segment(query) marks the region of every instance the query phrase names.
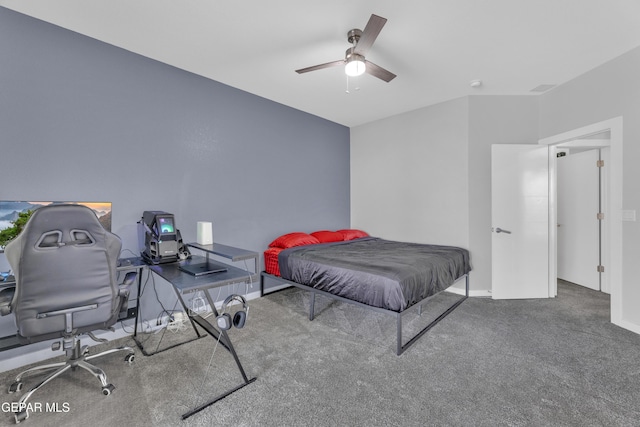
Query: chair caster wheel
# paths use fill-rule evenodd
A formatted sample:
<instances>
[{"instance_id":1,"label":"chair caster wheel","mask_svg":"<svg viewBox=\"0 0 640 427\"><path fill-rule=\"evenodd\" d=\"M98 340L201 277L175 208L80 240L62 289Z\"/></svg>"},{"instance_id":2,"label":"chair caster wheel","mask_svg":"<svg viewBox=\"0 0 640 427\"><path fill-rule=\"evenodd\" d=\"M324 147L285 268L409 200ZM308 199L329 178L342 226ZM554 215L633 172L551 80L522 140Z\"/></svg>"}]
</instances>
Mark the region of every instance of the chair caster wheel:
<instances>
[{"instance_id":1,"label":"chair caster wheel","mask_svg":"<svg viewBox=\"0 0 640 427\"><path fill-rule=\"evenodd\" d=\"M15 382L11 384L8 390L9 393L13 393L18 392L22 390L23 383L21 382Z\"/></svg>"},{"instance_id":2,"label":"chair caster wheel","mask_svg":"<svg viewBox=\"0 0 640 427\"><path fill-rule=\"evenodd\" d=\"M130 364L135 360L135 355L133 354L128 354L125 358L124 360Z\"/></svg>"},{"instance_id":3,"label":"chair caster wheel","mask_svg":"<svg viewBox=\"0 0 640 427\"><path fill-rule=\"evenodd\" d=\"M110 395L115 388L116 387L111 384L108 384L102 388L102 393L106 396Z\"/></svg>"},{"instance_id":4,"label":"chair caster wheel","mask_svg":"<svg viewBox=\"0 0 640 427\"><path fill-rule=\"evenodd\" d=\"M24 411L18 412L14 414L14 416L16 424L20 423L22 421L26 420L29 416L26 410Z\"/></svg>"}]
</instances>

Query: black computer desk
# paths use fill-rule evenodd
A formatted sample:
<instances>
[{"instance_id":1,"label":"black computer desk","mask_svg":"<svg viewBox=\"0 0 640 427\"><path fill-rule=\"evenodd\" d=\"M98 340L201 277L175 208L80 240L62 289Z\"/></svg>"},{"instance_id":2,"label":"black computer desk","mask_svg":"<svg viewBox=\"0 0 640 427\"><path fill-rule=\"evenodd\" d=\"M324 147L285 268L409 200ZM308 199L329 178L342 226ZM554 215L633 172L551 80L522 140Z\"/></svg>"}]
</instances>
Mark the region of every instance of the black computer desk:
<instances>
[{"instance_id":1,"label":"black computer desk","mask_svg":"<svg viewBox=\"0 0 640 427\"><path fill-rule=\"evenodd\" d=\"M215 306L215 302L210 294L210 290L229 285L241 283L257 283L258 273L239 268L225 263L226 271L197 276L185 272L179 268L184 265L195 264L209 261L209 255L211 254L226 258L234 262L249 260L254 260L256 270L258 253L220 244L204 245L191 243L187 245L205 252L205 256L193 255L188 259L183 261L149 266L149 270L161 277L171 284L179 301L182 305L198 337L202 337L196 327L197 324L209 335L223 346L232 356L243 379L242 383L222 394L182 415L183 420L224 398L256 380L256 377L249 378L246 374L226 330L218 328L212 324L205 318L191 311L182 297L202 290L212 311L213 318L217 318L219 314ZM142 344L136 337L136 332L133 336L144 355L150 355L144 351Z\"/></svg>"}]
</instances>

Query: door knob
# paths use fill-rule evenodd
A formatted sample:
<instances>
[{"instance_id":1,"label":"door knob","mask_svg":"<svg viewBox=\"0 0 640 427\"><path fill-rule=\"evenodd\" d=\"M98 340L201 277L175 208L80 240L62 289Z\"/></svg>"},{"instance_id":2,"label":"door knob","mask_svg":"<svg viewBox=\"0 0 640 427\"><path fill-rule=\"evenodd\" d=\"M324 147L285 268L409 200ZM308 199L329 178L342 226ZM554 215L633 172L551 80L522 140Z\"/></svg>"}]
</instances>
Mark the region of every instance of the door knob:
<instances>
[{"instance_id":1,"label":"door knob","mask_svg":"<svg viewBox=\"0 0 640 427\"><path fill-rule=\"evenodd\" d=\"M511 231L505 230L498 227L498 228L495 229L496 233L502 233L511 234Z\"/></svg>"}]
</instances>

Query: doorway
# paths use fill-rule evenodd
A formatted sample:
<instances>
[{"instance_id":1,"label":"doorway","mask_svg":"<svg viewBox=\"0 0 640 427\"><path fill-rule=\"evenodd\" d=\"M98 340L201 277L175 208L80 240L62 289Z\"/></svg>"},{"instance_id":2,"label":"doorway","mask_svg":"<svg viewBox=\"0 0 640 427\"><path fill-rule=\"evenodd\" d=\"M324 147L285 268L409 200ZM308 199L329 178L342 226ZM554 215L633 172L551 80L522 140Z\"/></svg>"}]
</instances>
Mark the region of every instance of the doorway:
<instances>
[{"instance_id":1,"label":"doorway","mask_svg":"<svg viewBox=\"0 0 640 427\"><path fill-rule=\"evenodd\" d=\"M601 228L604 217L601 200L606 196L606 187L601 185L607 172L606 167L610 165L602 159L609 145L608 131L605 135L597 135L588 139L588 143L596 139L603 142L601 146L595 147L591 144L584 146L573 143L570 147L564 144L558 144L556 159L557 179L557 280L562 280L594 290L608 292L602 285L601 279L603 266L602 259Z\"/></svg>"},{"instance_id":2,"label":"doorway","mask_svg":"<svg viewBox=\"0 0 640 427\"><path fill-rule=\"evenodd\" d=\"M601 263L604 267L601 277L602 289L608 289L611 294L611 322L620 326L622 317L622 116L540 140L539 144L548 145L550 154L549 241L549 277L550 295L557 295L558 227L557 171L556 157L559 149L570 147L606 148L609 166L604 174L602 186L603 190L601 210L605 218L601 225Z\"/></svg>"}]
</instances>

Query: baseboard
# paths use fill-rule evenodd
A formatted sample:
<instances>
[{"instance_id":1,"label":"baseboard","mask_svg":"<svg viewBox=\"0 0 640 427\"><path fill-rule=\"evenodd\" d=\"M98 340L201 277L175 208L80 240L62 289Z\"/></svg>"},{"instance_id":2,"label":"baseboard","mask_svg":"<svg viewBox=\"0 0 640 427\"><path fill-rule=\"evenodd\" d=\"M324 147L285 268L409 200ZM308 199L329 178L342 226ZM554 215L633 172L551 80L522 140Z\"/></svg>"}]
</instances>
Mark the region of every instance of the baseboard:
<instances>
[{"instance_id":1,"label":"baseboard","mask_svg":"<svg viewBox=\"0 0 640 427\"><path fill-rule=\"evenodd\" d=\"M470 290L469 293L469 297L488 298L492 297L491 296L491 291L489 290ZM454 286L452 286L446 290L448 292L460 295L465 295L465 289L463 288L458 288Z\"/></svg>"},{"instance_id":2,"label":"baseboard","mask_svg":"<svg viewBox=\"0 0 640 427\"><path fill-rule=\"evenodd\" d=\"M293 286L286 283L281 284L274 286L268 286L270 287L264 289L264 295L268 295L269 293L274 292L287 288L291 287ZM259 297L259 292L258 295Z\"/></svg>"},{"instance_id":3,"label":"baseboard","mask_svg":"<svg viewBox=\"0 0 640 427\"><path fill-rule=\"evenodd\" d=\"M249 292L246 296L245 294L245 298L247 301L259 298L260 296L260 291L255 291L250 293Z\"/></svg>"},{"instance_id":4,"label":"baseboard","mask_svg":"<svg viewBox=\"0 0 640 427\"><path fill-rule=\"evenodd\" d=\"M620 322L613 323L616 324L622 328L626 329L637 334L640 334L640 325L626 321L620 321Z\"/></svg>"}]
</instances>

